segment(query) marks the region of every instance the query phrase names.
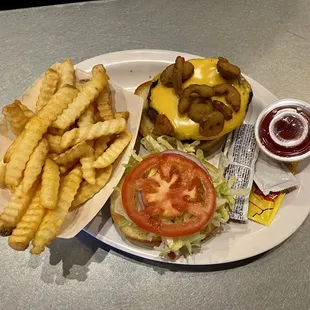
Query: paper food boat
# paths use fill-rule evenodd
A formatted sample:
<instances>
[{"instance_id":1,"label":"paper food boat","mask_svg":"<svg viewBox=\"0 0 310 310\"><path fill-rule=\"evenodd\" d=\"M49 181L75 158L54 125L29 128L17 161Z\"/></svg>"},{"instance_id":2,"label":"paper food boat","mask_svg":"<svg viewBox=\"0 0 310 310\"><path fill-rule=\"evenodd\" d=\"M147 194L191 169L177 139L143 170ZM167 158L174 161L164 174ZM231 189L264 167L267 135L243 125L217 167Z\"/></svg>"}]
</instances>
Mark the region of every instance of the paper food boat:
<instances>
[{"instance_id":1,"label":"paper food boat","mask_svg":"<svg viewBox=\"0 0 310 310\"><path fill-rule=\"evenodd\" d=\"M116 85L110 84L112 92L112 98L116 111L128 111L130 115L128 122L128 129L132 134L132 140L126 149L114 164L112 176L106 186L91 199L87 201L84 205L77 209L68 213L60 233L57 237L69 239L73 237L81 231L97 214L108 200L114 189L117 185L123 174L125 169L123 165L128 162L131 152L134 147L137 138L143 105L143 99L121 88ZM36 102L42 82L42 76L18 99L25 105L34 111ZM11 131L3 117L0 121L0 156L3 157L7 149L16 137ZM11 194L8 189L0 189L0 214L6 206L10 198ZM76 69L77 81L83 79L88 79L90 75L89 73ZM58 64L54 64L51 68L57 68ZM13 103L15 98L11 98Z\"/></svg>"}]
</instances>

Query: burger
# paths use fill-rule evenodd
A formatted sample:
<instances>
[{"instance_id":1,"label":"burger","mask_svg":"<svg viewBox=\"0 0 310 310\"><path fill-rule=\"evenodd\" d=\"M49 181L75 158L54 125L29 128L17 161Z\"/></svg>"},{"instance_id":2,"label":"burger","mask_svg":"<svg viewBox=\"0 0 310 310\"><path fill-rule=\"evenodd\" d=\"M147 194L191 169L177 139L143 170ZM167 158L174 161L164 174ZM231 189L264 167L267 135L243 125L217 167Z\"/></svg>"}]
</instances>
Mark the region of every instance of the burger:
<instances>
[{"instance_id":1,"label":"burger","mask_svg":"<svg viewBox=\"0 0 310 310\"><path fill-rule=\"evenodd\" d=\"M141 136L159 137L165 135L187 142L199 141L197 147L208 153L214 151L224 140L226 135L242 124L253 95L251 86L241 73L240 68L222 57L216 58L206 58L185 60L182 56L178 56L173 64L169 65L164 71L156 75L153 79L142 84L136 89L135 94L142 97L144 101L144 105L140 127Z\"/></svg>"},{"instance_id":2,"label":"burger","mask_svg":"<svg viewBox=\"0 0 310 310\"><path fill-rule=\"evenodd\" d=\"M144 98L144 107L139 130L143 137L141 142L148 153L138 156L134 151L127 165L124 176L111 197L110 209L112 218L120 233L128 239L139 244L154 246L163 257L174 259L182 255L192 254L207 237L220 231L229 220L229 214L235 206L235 195L241 196L247 194L233 188L234 178L226 180L222 169L218 169L206 161L206 153L211 153L219 147L227 134L231 132L242 124L252 97L251 86L241 73L240 68L232 64L223 57L186 60L178 55L174 64L169 65L165 70L154 77L152 81L145 82L136 89L135 94Z\"/></svg>"}]
</instances>

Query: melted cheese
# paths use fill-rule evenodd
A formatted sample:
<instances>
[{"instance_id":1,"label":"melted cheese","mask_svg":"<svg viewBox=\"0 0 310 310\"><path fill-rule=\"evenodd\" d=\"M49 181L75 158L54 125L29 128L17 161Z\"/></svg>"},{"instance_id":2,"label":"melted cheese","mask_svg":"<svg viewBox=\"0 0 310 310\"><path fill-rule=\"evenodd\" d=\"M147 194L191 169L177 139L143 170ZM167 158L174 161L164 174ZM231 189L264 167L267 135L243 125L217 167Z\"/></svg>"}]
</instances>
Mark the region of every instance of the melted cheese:
<instances>
[{"instance_id":1,"label":"melted cheese","mask_svg":"<svg viewBox=\"0 0 310 310\"><path fill-rule=\"evenodd\" d=\"M190 139L199 140L212 140L230 132L241 125L245 116L251 90L250 86L243 78L241 82L237 80L234 81L233 86L241 93L241 107L238 113L233 112L233 118L225 123L224 127L221 133L215 136L209 137L204 137L199 134L199 124L193 121L185 114L181 115L178 111L178 98L175 94L174 89L166 87L159 81L157 86L152 89L150 106L156 110L160 114L165 114L169 119L175 130L175 137L182 140ZM218 59L217 58L199 59L187 60L194 65L195 70L193 76L183 84L183 89L187 87L191 84L205 84L211 86L228 82L218 73L216 66ZM229 106L226 102L224 96L216 96L211 99L217 99ZM153 79L155 80L159 79L160 74Z\"/></svg>"}]
</instances>

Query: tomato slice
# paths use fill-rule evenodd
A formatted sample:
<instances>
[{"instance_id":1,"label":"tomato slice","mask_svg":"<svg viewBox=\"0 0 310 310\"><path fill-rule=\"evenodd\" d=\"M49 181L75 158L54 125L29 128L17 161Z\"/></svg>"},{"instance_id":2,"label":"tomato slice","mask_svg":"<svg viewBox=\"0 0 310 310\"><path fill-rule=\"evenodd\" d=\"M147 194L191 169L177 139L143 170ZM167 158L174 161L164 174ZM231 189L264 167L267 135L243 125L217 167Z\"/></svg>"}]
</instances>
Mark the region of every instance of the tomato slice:
<instances>
[{"instance_id":1,"label":"tomato slice","mask_svg":"<svg viewBox=\"0 0 310 310\"><path fill-rule=\"evenodd\" d=\"M122 189L122 203L130 219L138 226L143 229L161 236L170 237L175 237L186 236L200 231L205 228L213 217L216 206L216 198L215 189L208 173L201 167L194 162L187 158L178 154L164 153L152 155L145 158L130 171L125 177ZM189 220L183 221L177 221L175 217L181 217L186 213L190 216ZM138 206L137 200L143 201L143 205Z\"/></svg>"}]
</instances>

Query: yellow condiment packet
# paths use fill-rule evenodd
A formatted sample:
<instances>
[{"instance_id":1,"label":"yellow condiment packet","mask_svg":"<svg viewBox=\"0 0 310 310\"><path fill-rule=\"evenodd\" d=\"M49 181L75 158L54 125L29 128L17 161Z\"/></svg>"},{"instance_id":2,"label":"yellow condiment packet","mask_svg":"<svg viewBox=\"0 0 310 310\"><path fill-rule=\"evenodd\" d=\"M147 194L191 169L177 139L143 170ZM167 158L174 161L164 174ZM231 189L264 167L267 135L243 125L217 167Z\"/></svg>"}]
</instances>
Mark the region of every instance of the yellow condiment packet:
<instances>
[{"instance_id":1,"label":"yellow condiment packet","mask_svg":"<svg viewBox=\"0 0 310 310\"><path fill-rule=\"evenodd\" d=\"M264 195L254 184L250 196L250 201L248 213L248 218L264 225L269 226L272 222L285 196L285 192L276 193L272 193L268 195Z\"/></svg>"},{"instance_id":2,"label":"yellow condiment packet","mask_svg":"<svg viewBox=\"0 0 310 310\"><path fill-rule=\"evenodd\" d=\"M286 191L275 193L271 193L265 196L254 183L252 188L249 200L250 200L248 212L248 219L250 219L266 226L269 226L272 222L286 194ZM292 173L295 174L299 163L291 163L287 165L287 166Z\"/></svg>"}]
</instances>

